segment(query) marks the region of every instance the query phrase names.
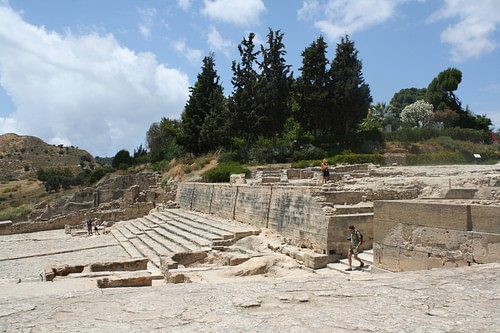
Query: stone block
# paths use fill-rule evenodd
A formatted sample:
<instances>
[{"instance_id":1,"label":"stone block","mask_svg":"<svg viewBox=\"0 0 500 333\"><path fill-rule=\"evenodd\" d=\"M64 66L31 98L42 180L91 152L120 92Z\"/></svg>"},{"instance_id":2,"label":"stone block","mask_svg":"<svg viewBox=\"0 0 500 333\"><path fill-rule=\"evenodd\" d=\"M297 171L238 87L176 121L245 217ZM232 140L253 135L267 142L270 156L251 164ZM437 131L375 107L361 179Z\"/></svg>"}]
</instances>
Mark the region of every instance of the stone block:
<instances>
[{"instance_id":1,"label":"stone block","mask_svg":"<svg viewBox=\"0 0 500 333\"><path fill-rule=\"evenodd\" d=\"M474 188L457 188L455 189L450 189L446 192L445 197L445 199L473 199L475 194L478 190Z\"/></svg>"},{"instance_id":2,"label":"stone block","mask_svg":"<svg viewBox=\"0 0 500 333\"><path fill-rule=\"evenodd\" d=\"M82 273L84 269L85 265L70 265L64 264L62 265L49 265L44 268L43 273L46 282L47 281L53 281L53 279L57 276L66 276L73 273Z\"/></svg>"},{"instance_id":3,"label":"stone block","mask_svg":"<svg viewBox=\"0 0 500 333\"><path fill-rule=\"evenodd\" d=\"M466 231L470 229L470 210L469 205L452 203L452 202L443 203L439 202L428 202L419 200L403 201L382 201L374 201L374 209L375 219L379 216L386 220L405 224L427 226Z\"/></svg>"},{"instance_id":4,"label":"stone block","mask_svg":"<svg viewBox=\"0 0 500 333\"><path fill-rule=\"evenodd\" d=\"M324 268L328 264L330 259L328 255L315 253L313 252L305 252L303 256L303 262L304 266L305 266L312 269L317 269Z\"/></svg>"},{"instance_id":5,"label":"stone block","mask_svg":"<svg viewBox=\"0 0 500 333\"><path fill-rule=\"evenodd\" d=\"M500 234L500 207L496 206L492 206L472 205L471 208L472 230L478 232L484 232L489 233Z\"/></svg>"},{"instance_id":6,"label":"stone block","mask_svg":"<svg viewBox=\"0 0 500 333\"><path fill-rule=\"evenodd\" d=\"M0 235L8 235L12 233L12 224L13 224L11 220L8 220L4 221L0 221Z\"/></svg>"},{"instance_id":7,"label":"stone block","mask_svg":"<svg viewBox=\"0 0 500 333\"><path fill-rule=\"evenodd\" d=\"M172 256L172 260L182 265L187 266L191 265L194 263L199 262L203 260L207 257L207 253L202 251L191 251L187 252L183 252L177 253Z\"/></svg>"},{"instance_id":8,"label":"stone block","mask_svg":"<svg viewBox=\"0 0 500 333\"><path fill-rule=\"evenodd\" d=\"M105 277L97 279L97 284L98 288L104 288L127 287L131 287L152 286L152 277L150 273L146 272L137 273L128 275L120 275Z\"/></svg>"},{"instance_id":9,"label":"stone block","mask_svg":"<svg viewBox=\"0 0 500 333\"><path fill-rule=\"evenodd\" d=\"M181 283L187 283L191 282L190 278L183 273L178 272L176 273L172 273L167 276L166 275L165 282L168 283L172 283L176 284Z\"/></svg>"},{"instance_id":10,"label":"stone block","mask_svg":"<svg viewBox=\"0 0 500 333\"><path fill-rule=\"evenodd\" d=\"M179 264L170 257L161 257L160 260L160 270L161 270L163 275L165 275L165 273L172 269L177 269Z\"/></svg>"},{"instance_id":11,"label":"stone block","mask_svg":"<svg viewBox=\"0 0 500 333\"><path fill-rule=\"evenodd\" d=\"M89 265L90 270L91 272L108 271L130 271L147 270L147 265L150 259L146 258L135 258L131 259L111 262L107 262L93 263Z\"/></svg>"},{"instance_id":12,"label":"stone block","mask_svg":"<svg viewBox=\"0 0 500 333\"><path fill-rule=\"evenodd\" d=\"M483 264L486 263L491 263L500 262L500 234L481 233L473 232L472 235L472 244L473 258L474 262Z\"/></svg>"},{"instance_id":13,"label":"stone block","mask_svg":"<svg viewBox=\"0 0 500 333\"><path fill-rule=\"evenodd\" d=\"M233 255L228 255L226 258L226 262L227 266L236 266L241 264L249 260L250 258L250 256L242 254L231 254Z\"/></svg>"},{"instance_id":14,"label":"stone block","mask_svg":"<svg viewBox=\"0 0 500 333\"><path fill-rule=\"evenodd\" d=\"M191 206L191 209L201 212L209 214L210 213L212 197L214 189L214 184L209 184L197 183L194 188Z\"/></svg>"}]
</instances>

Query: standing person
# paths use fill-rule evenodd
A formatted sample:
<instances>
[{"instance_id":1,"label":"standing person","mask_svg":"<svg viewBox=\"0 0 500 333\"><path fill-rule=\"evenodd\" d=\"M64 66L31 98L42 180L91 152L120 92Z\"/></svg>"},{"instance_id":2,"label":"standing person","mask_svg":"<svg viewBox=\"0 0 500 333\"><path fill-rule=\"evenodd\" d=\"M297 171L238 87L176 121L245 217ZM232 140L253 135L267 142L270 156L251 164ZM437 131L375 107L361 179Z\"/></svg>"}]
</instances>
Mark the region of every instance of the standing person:
<instances>
[{"instance_id":1,"label":"standing person","mask_svg":"<svg viewBox=\"0 0 500 333\"><path fill-rule=\"evenodd\" d=\"M90 217L88 217L86 223L87 223L88 235L92 235L92 221Z\"/></svg>"},{"instance_id":2,"label":"standing person","mask_svg":"<svg viewBox=\"0 0 500 333\"><path fill-rule=\"evenodd\" d=\"M363 242L363 237L361 233L352 225L350 225L349 227L350 233L350 237L349 235L348 240L350 240L350 244L348 254L348 260L349 268L346 269L346 271L352 271L352 256L354 256L354 259L358 260L360 263L359 268L360 268L364 267L364 263L358 256L359 251L361 246Z\"/></svg>"},{"instance_id":3,"label":"standing person","mask_svg":"<svg viewBox=\"0 0 500 333\"><path fill-rule=\"evenodd\" d=\"M94 220L94 232L96 235L100 235L99 231L98 230L98 221L96 217Z\"/></svg>"},{"instance_id":4,"label":"standing person","mask_svg":"<svg viewBox=\"0 0 500 333\"><path fill-rule=\"evenodd\" d=\"M323 182L321 183L325 184L328 182L329 176L329 172L328 161L325 159L324 158L321 164L321 168L323 177Z\"/></svg>"}]
</instances>

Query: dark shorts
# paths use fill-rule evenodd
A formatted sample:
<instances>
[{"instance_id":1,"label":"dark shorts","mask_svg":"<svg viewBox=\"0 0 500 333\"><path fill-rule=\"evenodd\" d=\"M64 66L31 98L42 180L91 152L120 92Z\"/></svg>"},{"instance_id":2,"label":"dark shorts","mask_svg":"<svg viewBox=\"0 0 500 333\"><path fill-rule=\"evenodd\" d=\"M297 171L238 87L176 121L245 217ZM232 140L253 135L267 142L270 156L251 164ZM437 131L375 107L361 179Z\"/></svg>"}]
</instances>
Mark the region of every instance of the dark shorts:
<instances>
[{"instance_id":1,"label":"dark shorts","mask_svg":"<svg viewBox=\"0 0 500 333\"><path fill-rule=\"evenodd\" d=\"M328 170L323 170L323 176L325 177L329 177L329 170L327 169Z\"/></svg>"}]
</instances>

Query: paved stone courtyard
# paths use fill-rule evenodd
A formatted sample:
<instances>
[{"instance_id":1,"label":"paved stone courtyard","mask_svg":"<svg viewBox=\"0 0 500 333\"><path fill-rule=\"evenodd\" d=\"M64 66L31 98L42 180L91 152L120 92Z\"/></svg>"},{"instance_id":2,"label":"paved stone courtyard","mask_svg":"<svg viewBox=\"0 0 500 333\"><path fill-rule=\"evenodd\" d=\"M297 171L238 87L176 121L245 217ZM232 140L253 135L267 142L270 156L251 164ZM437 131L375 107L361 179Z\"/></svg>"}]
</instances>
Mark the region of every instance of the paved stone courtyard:
<instances>
[{"instance_id":1,"label":"paved stone courtyard","mask_svg":"<svg viewBox=\"0 0 500 333\"><path fill-rule=\"evenodd\" d=\"M363 274L347 275L330 269L312 270L292 268L279 275L266 274L249 277L227 277L214 271L212 280L196 283L166 284L161 280L154 280L153 287L98 289L93 278L57 278L52 282L41 282L38 273L45 265L55 263L82 263L127 258L127 254L110 235L70 237L61 230L0 237L0 332L498 332L500 325L500 264L479 265L470 267L390 274Z\"/></svg>"}]
</instances>

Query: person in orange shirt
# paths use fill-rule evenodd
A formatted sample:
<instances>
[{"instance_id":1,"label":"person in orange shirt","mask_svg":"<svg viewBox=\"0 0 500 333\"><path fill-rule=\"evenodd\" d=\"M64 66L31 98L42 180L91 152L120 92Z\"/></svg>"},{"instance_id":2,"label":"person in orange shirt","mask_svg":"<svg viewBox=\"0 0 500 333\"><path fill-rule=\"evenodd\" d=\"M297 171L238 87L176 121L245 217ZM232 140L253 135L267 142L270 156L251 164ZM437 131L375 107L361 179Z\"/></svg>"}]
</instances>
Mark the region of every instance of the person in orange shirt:
<instances>
[{"instance_id":1,"label":"person in orange shirt","mask_svg":"<svg viewBox=\"0 0 500 333\"><path fill-rule=\"evenodd\" d=\"M323 182L321 183L325 184L328 182L329 178L329 170L328 161L325 159L324 158L321 164L321 168L323 177Z\"/></svg>"}]
</instances>

